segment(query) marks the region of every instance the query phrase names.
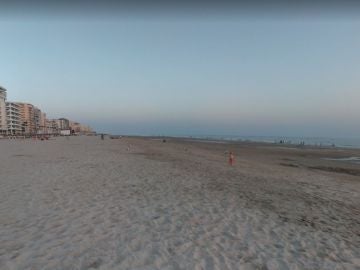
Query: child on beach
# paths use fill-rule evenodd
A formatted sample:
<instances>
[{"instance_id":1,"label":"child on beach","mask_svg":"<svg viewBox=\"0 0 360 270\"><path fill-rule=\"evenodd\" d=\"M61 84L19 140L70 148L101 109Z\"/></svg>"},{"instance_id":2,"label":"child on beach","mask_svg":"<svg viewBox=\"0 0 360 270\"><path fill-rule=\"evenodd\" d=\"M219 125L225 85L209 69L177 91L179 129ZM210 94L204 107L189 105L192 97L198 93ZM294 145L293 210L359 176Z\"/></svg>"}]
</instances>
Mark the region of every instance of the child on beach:
<instances>
[{"instance_id":1,"label":"child on beach","mask_svg":"<svg viewBox=\"0 0 360 270\"><path fill-rule=\"evenodd\" d=\"M233 166L234 162L234 155L231 151L229 154L229 162L230 166Z\"/></svg>"}]
</instances>

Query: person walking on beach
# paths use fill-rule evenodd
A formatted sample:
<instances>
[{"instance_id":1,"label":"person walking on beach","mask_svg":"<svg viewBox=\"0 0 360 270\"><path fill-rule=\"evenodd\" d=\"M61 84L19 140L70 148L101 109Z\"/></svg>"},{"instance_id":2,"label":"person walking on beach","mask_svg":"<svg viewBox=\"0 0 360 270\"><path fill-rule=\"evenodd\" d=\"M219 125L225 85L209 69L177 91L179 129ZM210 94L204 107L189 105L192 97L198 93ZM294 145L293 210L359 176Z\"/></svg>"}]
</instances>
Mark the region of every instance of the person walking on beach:
<instances>
[{"instance_id":1,"label":"person walking on beach","mask_svg":"<svg viewBox=\"0 0 360 270\"><path fill-rule=\"evenodd\" d=\"M234 155L231 151L229 154L229 165L232 166L233 166L234 162Z\"/></svg>"}]
</instances>

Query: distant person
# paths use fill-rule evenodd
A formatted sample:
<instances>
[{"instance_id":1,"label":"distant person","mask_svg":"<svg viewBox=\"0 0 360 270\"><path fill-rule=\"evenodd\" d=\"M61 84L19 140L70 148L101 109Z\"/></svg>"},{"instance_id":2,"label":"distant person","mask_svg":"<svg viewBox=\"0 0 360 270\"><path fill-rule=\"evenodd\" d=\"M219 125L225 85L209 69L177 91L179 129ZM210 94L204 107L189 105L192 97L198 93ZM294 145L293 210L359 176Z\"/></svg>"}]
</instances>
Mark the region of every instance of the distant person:
<instances>
[{"instance_id":1,"label":"distant person","mask_svg":"<svg viewBox=\"0 0 360 270\"><path fill-rule=\"evenodd\" d=\"M233 166L234 162L234 158L235 160L234 155L231 151L229 154L229 165L232 166Z\"/></svg>"},{"instance_id":2,"label":"distant person","mask_svg":"<svg viewBox=\"0 0 360 270\"><path fill-rule=\"evenodd\" d=\"M104 140L104 134L101 134L101 140Z\"/></svg>"}]
</instances>

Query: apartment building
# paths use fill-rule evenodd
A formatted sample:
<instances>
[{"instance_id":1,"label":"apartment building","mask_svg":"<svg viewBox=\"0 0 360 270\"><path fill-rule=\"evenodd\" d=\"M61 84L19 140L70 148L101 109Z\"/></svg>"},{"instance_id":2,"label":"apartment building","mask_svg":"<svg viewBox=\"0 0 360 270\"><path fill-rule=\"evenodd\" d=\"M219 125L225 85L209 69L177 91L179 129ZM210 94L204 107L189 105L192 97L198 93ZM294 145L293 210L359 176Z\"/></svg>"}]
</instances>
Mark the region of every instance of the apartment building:
<instances>
[{"instance_id":1,"label":"apartment building","mask_svg":"<svg viewBox=\"0 0 360 270\"><path fill-rule=\"evenodd\" d=\"M70 121L68 119L64 118L60 118L56 120L57 122L57 123L59 130L69 130L70 128Z\"/></svg>"},{"instance_id":2,"label":"apartment building","mask_svg":"<svg viewBox=\"0 0 360 270\"><path fill-rule=\"evenodd\" d=\"M70 128L72 131L73 132L77 134L87 134L92 133L92 129L89 126L83 125L77 122L71 121L70 122Z\"/></svg>"},{"instance_id":3,"label":"apartment building","mask_svg":"<svg viewBox=\"0 0 360 270\"><path fill-rule=\"evenodd\" d=\"M46 134L59 134L59 130L58 125L56 120L52 119L46 119Z\"/></svg>"},{"instance_id":4,"label":"apartment building","mask_svg":"<svg viewBox=\"0 0 360 270\"><path fill-rule=\"evenodd\" d=\"M85 134L89 134L94 133L90 126L86 125L81 125L81 133Z\"/></svg>"},{"instance_id":5,"label":"apartment building","mask_svg":"<svg viewBox=\"0 0 360 270\"><path fill-rule=\"evenodd\" d=\"M22 120L21 118L20 107L17 103L13 102L6 102L7 125L8 129L8 134L11 135L20 135L22 132Z\"/></svg>"},{"instance_id":6,"label":"apartment building","mask_svg":"<svg viewBox=\"0 0 360 270\"><path fill-rule=\"evenodd\" d=\"M41 134L47 134L46 119L46 114L42 112L41 111L40 120L40 125L39 129Z\"/></svg>"},{"instance_id":7,"label":"apartment building","mask_svg":"<svg viewBox=\"0 0 360 270\"><path fill-rule=\"evenodd\" d=\"M35 127L34 133L37 134L39 133L40 128L41 114L41 110L38 108L34 106L34 129Z\"/></svg>"},{"instance_id":8,"label":"apartment building","mask_svg":"<svg viewBox=\"0 0 360 270\"><path fill-rule=\"evenodd\" d=\"M50 120L46 119L46 114L41 111L40 109L29 103L19 102L7 102L7 90L0 86L0 135L17 135L54 134L54 135L59 134L61 130L70 130L79 134L85 134L92 133L92 129L77 122L70 121L65 118Z\"/></svg>"},{"instance_id":9,"label":"apartment building","mask_svg":"<svg viewBox=\"0 0 360 270\"><path fill-rule=\"evenodd\" d=\"M76 133L80 133L81 131L81 124L77 122L71 121L69 123L70 128L72 131L72 132Z\"/></svg>"},{"instance_id":10,"label":"apartment building","mask_svg":"<svg viewBox=\"0 0 360 270\"><path fill-rule=\"evenodd\" d=\"M17 103L19 106L19 108L21 119L22 132L25 134L35 134L36 132L35 110L35 106L31 105L33 104L18 102L17 102Z\"/></svg>"},{"instance_id":11,"label":"apartment building","mask_svg":"<svg viewBox=\"0 0 360 270\"><path fill-rule=\"evenodd\" d=\"M7 134L8 126L7 128L7 123L6 104L6 98L7 96L6 89L0 86L0 135L3 134Z\"/></svg>"}]
</instances>

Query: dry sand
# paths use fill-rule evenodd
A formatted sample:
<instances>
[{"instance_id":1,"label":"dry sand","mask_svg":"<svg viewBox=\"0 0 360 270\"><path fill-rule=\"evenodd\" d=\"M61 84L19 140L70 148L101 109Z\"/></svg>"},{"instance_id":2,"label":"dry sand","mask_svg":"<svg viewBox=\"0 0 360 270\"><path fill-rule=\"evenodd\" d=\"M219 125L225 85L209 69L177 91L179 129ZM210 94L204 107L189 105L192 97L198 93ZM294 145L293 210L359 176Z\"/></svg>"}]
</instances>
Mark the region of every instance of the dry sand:
<instances>
[{"instance_id":1,"label":"dry sand","mask_svg":"<svg viewBox=\"0 0 360 270\"><path fill-rule=\"evenodd\" d=\"M144 269L360 269L360 165L323 159L341 157L360 156L360 150L299 149L258 144L244 144L202 143L170 139L165 143L152 139L128 138L101 141L99 137L73 137L68 140L61 138L47 141L19 140L0 140L0 269ZM236 159L234 168L227 165L225 153L228 149L234 151Z\"/></svg>"}]
</instances>

